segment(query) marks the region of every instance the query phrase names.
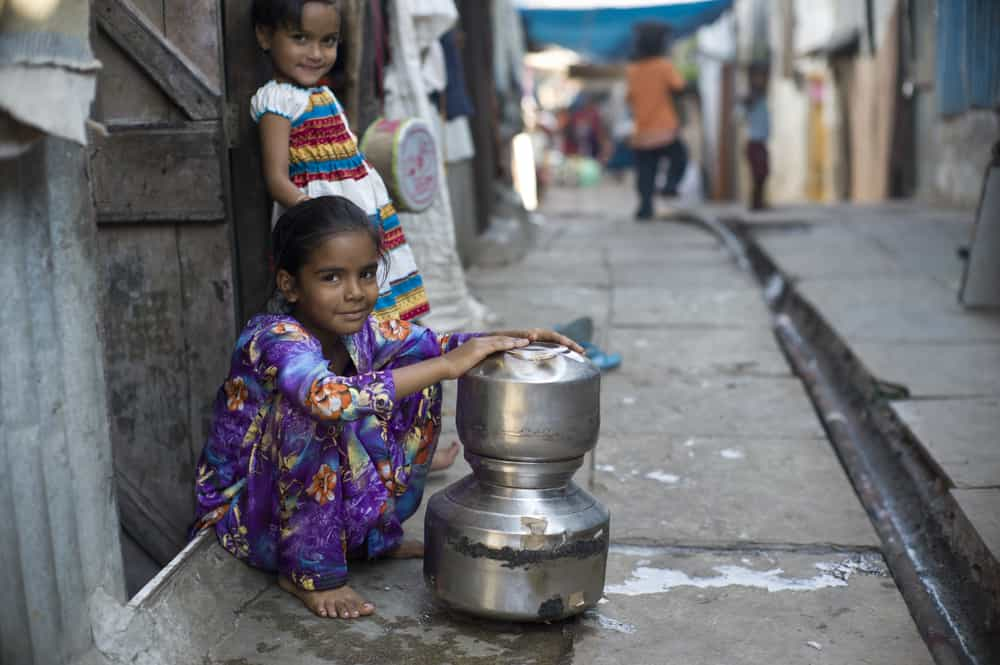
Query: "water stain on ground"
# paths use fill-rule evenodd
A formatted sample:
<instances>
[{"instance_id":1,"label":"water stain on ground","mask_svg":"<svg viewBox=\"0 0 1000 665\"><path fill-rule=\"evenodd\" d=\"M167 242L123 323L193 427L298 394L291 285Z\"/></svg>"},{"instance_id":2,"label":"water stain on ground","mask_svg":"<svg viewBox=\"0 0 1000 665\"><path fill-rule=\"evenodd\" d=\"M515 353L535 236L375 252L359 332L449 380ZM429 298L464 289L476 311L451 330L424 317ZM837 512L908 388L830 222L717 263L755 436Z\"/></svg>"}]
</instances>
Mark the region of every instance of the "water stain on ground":
<instances>
[{"instance_id":1,"label":"water stain on ground","mask_svg":"<svg viewBox=\"0 0 1000 665\"><path fill-rule=\"evenodd\" d=\"M248 606L241 615L241 625L237 632L216 648L213 659L206 660L204 665L265 665L327 663L366 665L404 660L409 665L492 665L498 662L513 665L564 665L570 662L574 638L578 625L576 620L535 624L523 624L489 621L459 614L436 605L420 584L389 584L384 580L367 580L355 586L364 596L373 600L381 613L368 618L348 621L319 618L309 613L300 603L277 588L270 590ZM260 657L243 656L248 646ZM268 635L270 640L260 642L259 635Z\"/></svg>"}]
</instances>

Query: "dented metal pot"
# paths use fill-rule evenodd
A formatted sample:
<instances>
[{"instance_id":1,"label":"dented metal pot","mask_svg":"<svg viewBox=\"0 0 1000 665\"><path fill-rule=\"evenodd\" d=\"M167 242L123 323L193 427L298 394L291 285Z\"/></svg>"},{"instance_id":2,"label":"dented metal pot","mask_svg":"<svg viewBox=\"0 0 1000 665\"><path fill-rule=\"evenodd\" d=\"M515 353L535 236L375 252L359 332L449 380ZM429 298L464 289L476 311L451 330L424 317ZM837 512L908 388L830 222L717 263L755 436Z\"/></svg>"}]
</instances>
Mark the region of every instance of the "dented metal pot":
<instances>
[{"instance_id":1,"label":"dented metal pot","mask_svg":"<svg viewBox=\"0 0 1000 665\"><path fill-rule=\"evenodd\" d=\"M610 515L605 507L570 479L596 443L599 429L599 372L585 358L556 345L535 344L516 351L492 356L459 381L457 424L473 474L435 494L429 501L425 521L424 577L435 598L447 607L493 619L523 621L550 621L569 617L595 605L602 597L608 548Z\"/></svg>"}]
</instances>

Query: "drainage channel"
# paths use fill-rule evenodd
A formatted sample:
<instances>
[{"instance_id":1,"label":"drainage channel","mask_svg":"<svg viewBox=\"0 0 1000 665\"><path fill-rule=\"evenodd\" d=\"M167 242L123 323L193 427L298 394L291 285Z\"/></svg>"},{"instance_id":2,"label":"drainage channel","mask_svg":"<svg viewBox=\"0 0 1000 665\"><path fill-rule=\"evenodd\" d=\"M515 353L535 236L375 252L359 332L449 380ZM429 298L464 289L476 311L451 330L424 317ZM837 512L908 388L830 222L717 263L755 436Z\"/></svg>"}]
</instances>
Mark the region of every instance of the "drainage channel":
<instances>
[{"instance_id":1,"label":"drainage channel","mask_svg":"<svg viewBox=\"0 0 1000 665\"><path fill-rule=\"evenodd\" d=\"M742 267L748 267L763 288L765 300L772 312L775 334L784 353L805 386L837 454L880 537L885 558L923 638L938 665L1000 665L1000 569L949 492L949 485L909 430L895 417L885 396L886 385L871 376L842 339L810 303L806 301L739 220L721 220L697 213L690 218L717 235Z\"/></svg>"}]
</instances>

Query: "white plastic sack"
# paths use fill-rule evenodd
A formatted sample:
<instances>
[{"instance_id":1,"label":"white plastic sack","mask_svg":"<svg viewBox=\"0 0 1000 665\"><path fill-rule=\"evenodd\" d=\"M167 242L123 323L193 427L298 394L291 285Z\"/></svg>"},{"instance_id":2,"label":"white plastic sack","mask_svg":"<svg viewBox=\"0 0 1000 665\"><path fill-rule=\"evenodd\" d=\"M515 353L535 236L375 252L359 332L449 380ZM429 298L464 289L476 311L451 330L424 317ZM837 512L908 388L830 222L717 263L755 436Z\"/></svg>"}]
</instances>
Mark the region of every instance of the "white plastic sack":
<instances>
[{"instance_id":1,"label":"white plastic sack","mask_svg":"<svg viewBox=\"0 0 1000 665\"><path fill-rule=\"evenodd\" d=\"M474 330L482 327L486 312L482 304L474 300L468 290L456 243L452 213L443 163L439 158L440 171L438 195L431 207L419 214L399 213L400 220L424 281L431 309L430 314L422 318L422 322L437 331ZM398 0L392 4L390 44L395 60L386 72L385 116L390 119L417 117L425 120L436 130L439 152L443 135L436 111L430 106L421 74L421 60L418 49L416 11L431 11L433 16L441 17L449 3L454 8L453 2ZM448 26L436 19L421 24L421 33L425 39Z\"/></svg>"}]
</instances>

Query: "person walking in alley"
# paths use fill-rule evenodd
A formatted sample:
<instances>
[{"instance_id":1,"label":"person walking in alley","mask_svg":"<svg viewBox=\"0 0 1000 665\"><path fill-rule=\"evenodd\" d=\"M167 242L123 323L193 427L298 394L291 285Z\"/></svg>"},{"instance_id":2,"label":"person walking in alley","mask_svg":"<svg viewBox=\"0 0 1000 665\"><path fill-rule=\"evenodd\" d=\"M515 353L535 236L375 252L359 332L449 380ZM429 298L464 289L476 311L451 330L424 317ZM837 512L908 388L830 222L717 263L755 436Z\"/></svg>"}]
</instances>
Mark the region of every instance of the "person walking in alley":
<instances>
[{"instance_id":1,"label":"person walking in alley","mask_svg":"<svg viewBox=\"0 0 1000 665\"><path fill-rule=\"evenodd\" d=\"M673 97L686 87L684 78L670 60L664 55L669 35L669 27L657 24L640 24L636 29L635 59L627 68L627 98L634 122L631 144L635 154L637 191L640 199L635 218L641 222L653 218L653 197L656 178L660 163L665 159L669 161L666 184L661 192L667 196L676 196L678 187L687 165L688 151L679 136L679 121Z\"/></svg>"},{"instance_id":2,"label":"person walking in alley","mask_svg":"<svg viewBox=\"0 0 1000 665\"><path fill-rule=\"evenodd\" d=\"M769 173L769 157L767 142L769 137L770 119L767 101L768 67L766 64L756 63L749 66L748 72L749 94L743 104L747 127L747 141L745 149L746 158L748 162L752 181L751 210L762 210L766 208L765 197L765 183Z\"/></svg>"},{"instance_id":3,"label":"person walking in alley","mask_svg":"<svg viewBox=\"0 0 1000 665\"><path fill-rule=\"evenodd\" d=\"M422 543L403 540L402 523L418 509L441 429L441 381L459 377L492 353L516 348L537 340L556 342L582 353L583 349L565 336L541 329L508 331L486 335L462 333L441 336L408 321L372 317L379 295L377 268L387 257L382 235L364 210L343 196L323 196L299 202L282 215L272 233L276 272L268 312L252 317L238 338L227 377L215 399L213 424L198 465L196 481L197 511L192 533L211 527L225 550L249 564L278 574L280 586L321 617L357 618L376 609L348 586L348 560L423 556Z\"/></svg>"},{"instance_id":4,"label":"person walking in alley","mask_svg":"<svg viewBox=\"0 0 1000 665\"><path fill-rule=\"evenodd\" d=\"M411 320L429 313L430 309L420 273L383 180L361 153L342 108L331 90L320 82L336 62L342 26L337 0L253 0L253 20L258 44L271 58L275 77L259 89L251 100L251 117L259 125L264 177L274 204L272 223L287 208L312 197L327 195L347 196L380 224L392 261L380 266L380 295L374 311L379 318Z\"/></svg>"}]
</instances>

